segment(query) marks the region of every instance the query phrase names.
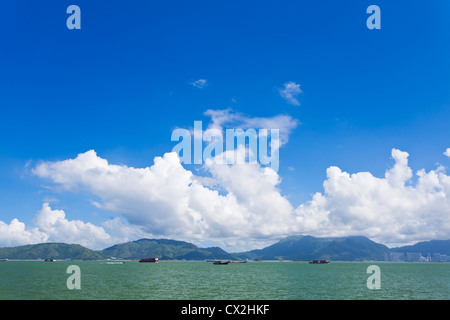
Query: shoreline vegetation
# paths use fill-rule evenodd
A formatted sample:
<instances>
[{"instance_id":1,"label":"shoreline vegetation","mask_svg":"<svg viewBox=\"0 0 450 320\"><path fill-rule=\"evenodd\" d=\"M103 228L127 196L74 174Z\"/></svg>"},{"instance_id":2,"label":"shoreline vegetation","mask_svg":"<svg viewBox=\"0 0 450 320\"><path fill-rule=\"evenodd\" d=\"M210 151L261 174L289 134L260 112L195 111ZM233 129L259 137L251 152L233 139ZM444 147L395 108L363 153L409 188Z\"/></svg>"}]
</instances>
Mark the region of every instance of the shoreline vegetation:
<instances>
[{"instance_id":1,"label":"shoreline vegetation","mask_svg":"<svg viewBox=\"0 0 450 320\"><path fill-rule=\"evenodd\" d=\"M407 246L396 248L389 248L362 236L318 238L310 236L289 236L265 248L237 253L229 253L218 247L200 248L191 243L167 239L142 239L115 245L101 250L92 250L77 244L55 243L46 243L0 248L0 259L11 261L43 261L47 260L60 261L93 261L118 262L137 261L142 258L151 257L158 257L160 261L203 261L224 260L238 262L248 261L301 262L308 262L315 259L323 259L335 262L427 262L450 262L450 240L436 240L420 242L412 246Z\"/></svg>"}]
</instances>

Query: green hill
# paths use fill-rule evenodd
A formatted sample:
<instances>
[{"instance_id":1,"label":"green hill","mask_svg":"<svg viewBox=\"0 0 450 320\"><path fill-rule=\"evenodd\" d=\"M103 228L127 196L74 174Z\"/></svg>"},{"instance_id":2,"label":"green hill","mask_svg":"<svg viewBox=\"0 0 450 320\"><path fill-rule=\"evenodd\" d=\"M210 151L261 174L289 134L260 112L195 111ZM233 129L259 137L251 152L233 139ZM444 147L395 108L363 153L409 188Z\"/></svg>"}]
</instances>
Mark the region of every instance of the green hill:
<instances>
[{"instance_id":1,"label":"green hill","mask_svg":"<svg viewBox=\"0 0 450 320\"><path fill-rule=\"evenodd\" d=\"M53 243L41 243L43 244L28 245L13 247L0 248L0 257L11 259L62 259L85 260L91 260L100 259L103 257L97 252L89 249L77 244Z\"/></svg>"},{"instance_id":2,"label":"green hill","mask_svg":"<svg viewBox=\"0 0 450 320\"><path fill-rule=\"evenodd\" d=\"M62 260L66 259L79 260L96 260L107 259L113 257L123 259L138 259L152 257L157 257L161 260L181 260L232 259L236 259L236 257L217 247L207 248L199 248L193 244L181 241L162 239L141 239L136 241L119 244L113 246L102 250L96 251L89 249L77 244L53 243L46 243L13 247L0 248L0 258L17 259L21 260L36 259L55 259Z\"/></svg>"},{"instance_id":3,"label":"green hill","mask_svg":"<svg viewBox=\"0 0 450 320\"><path fill-rule=\"evenodd\" d=\"M98 252L106 258L113 257L127 259L137 259L151 257L157 257L162 260L166 260L175 259L179 260L183 259L190 260L221 259L233 259L233 256L221 249L216 247L212 248L199 248L193 244L182 241L163 239L141 239L139 240L115 245Z\"/></svg>"}]
</instances>

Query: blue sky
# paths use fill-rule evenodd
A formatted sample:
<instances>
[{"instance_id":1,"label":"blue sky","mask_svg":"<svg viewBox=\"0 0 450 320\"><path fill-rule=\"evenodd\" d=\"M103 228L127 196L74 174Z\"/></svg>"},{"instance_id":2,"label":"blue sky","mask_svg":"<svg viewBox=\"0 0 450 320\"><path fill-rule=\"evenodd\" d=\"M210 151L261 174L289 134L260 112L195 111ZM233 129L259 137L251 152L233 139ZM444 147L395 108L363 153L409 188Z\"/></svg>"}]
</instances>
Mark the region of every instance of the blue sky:
<instances>
[{"instance_id":1,"label":"blue sky","mask_svg":"<svg viewBox=\"0 0 450 320\"><path fill-rule=\"evenodd\" d=\"M76 158L78 154L92 150L110 163L142 168L153 165L153 159L170 151L174 145L170 138L173 128L191 128L195 120L211 121L205 114L205 110L231 110L249 118L288 115L300 123L289 135L289 142L280 149L279 192L295 207L308 202L316 192L323 193L327 167L335 166L348 173L368 172L381 179L394 164L391 154L393 148L407 152L410 167L414 173L419 169L434 170L439 166L448 167L450 159L442 154L449 146L450 90L450 29L447 25L450 4L446 0L422 1L273 1L132 1L46 1L4 0L0 13L0 182L0 220L7 224L15 217L29 227L44 202L50 202L53 209L64 210L67 219L77 219L97 225L113 217L127 218L114 211L93 207L92 202L103 198L88 188L75 191L54 191L55 179L46 180L32 173L38 164ZM299 84L302 91L297 97L300 105L292 105L280 96L280 89L290 81ZM370 30L366 27L367 7L376 3L381 9L381 30ZM68 30L66 7L76 3L81 9L81 30ZM207 86L198 89L192 82L205 78Z\"/></svg>"}]
</instances>

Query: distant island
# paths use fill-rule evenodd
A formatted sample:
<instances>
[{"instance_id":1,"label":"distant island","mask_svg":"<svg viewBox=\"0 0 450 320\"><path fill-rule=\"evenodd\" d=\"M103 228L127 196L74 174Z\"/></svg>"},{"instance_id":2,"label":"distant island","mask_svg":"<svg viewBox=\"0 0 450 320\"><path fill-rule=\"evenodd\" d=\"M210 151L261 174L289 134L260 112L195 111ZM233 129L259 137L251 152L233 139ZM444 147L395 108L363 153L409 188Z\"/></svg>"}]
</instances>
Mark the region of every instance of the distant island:
<instances>
[{"instance_id":1,"label":"distant island","mask_svg":"<svg viewBox=\"0 0 450 320\"><path fill-rule=\"evenodd\" d=\"M216 259L239 260L287 260L304 261L316 259L322 259L334 261L377 261L450 262L450 240L435 240L418 243L414 245L395 248L389 248L382 244L377 243L363 236L333 237L315 237L307 236L289 236L265 248L237 253L229 253L218 247L200 248L193 244L187 242L167 239L142 239L119 244L100 250L92 250L77 244L55 243L46 243L0 248L0 258L18 260L43 259L66 260L94 260L117 259L135 260L147 257L157 257L161 260L203 260Z\"/></svg>"}]
</instances>

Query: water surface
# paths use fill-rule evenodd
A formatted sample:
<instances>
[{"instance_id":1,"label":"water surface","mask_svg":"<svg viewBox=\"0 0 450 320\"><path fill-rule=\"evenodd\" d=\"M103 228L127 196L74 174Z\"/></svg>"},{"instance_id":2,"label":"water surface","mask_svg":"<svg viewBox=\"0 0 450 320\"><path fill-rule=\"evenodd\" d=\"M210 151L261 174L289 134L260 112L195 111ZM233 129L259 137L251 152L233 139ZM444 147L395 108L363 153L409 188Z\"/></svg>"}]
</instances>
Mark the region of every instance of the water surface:
<instances>
[{"instance_id":1,"label":"water surface","mask_svg":"<svg viewBox=\"0 0 450 320\"><path fill-rule=\"evenodd\" d=\"M41 300L71 299L168 300L291 300L392 299L450 299L450 263L383 263L332 262L326 265L312 265L305 262L250 262L242 264L215 265L207 262L175 261L161 261L157 263L140 263L136 261L128 261L123 264L109 264L104 261L57 261L53 262L33 261L10 261L0 263L0 299ZM369 276L366 272L368 265L379 265L381 272L381 290L368 290L366 283ZM68 290L66 282L70 275L65 272L70 265L77 265L80 269L81 290Z\"/></svg>"}]
</instances>

